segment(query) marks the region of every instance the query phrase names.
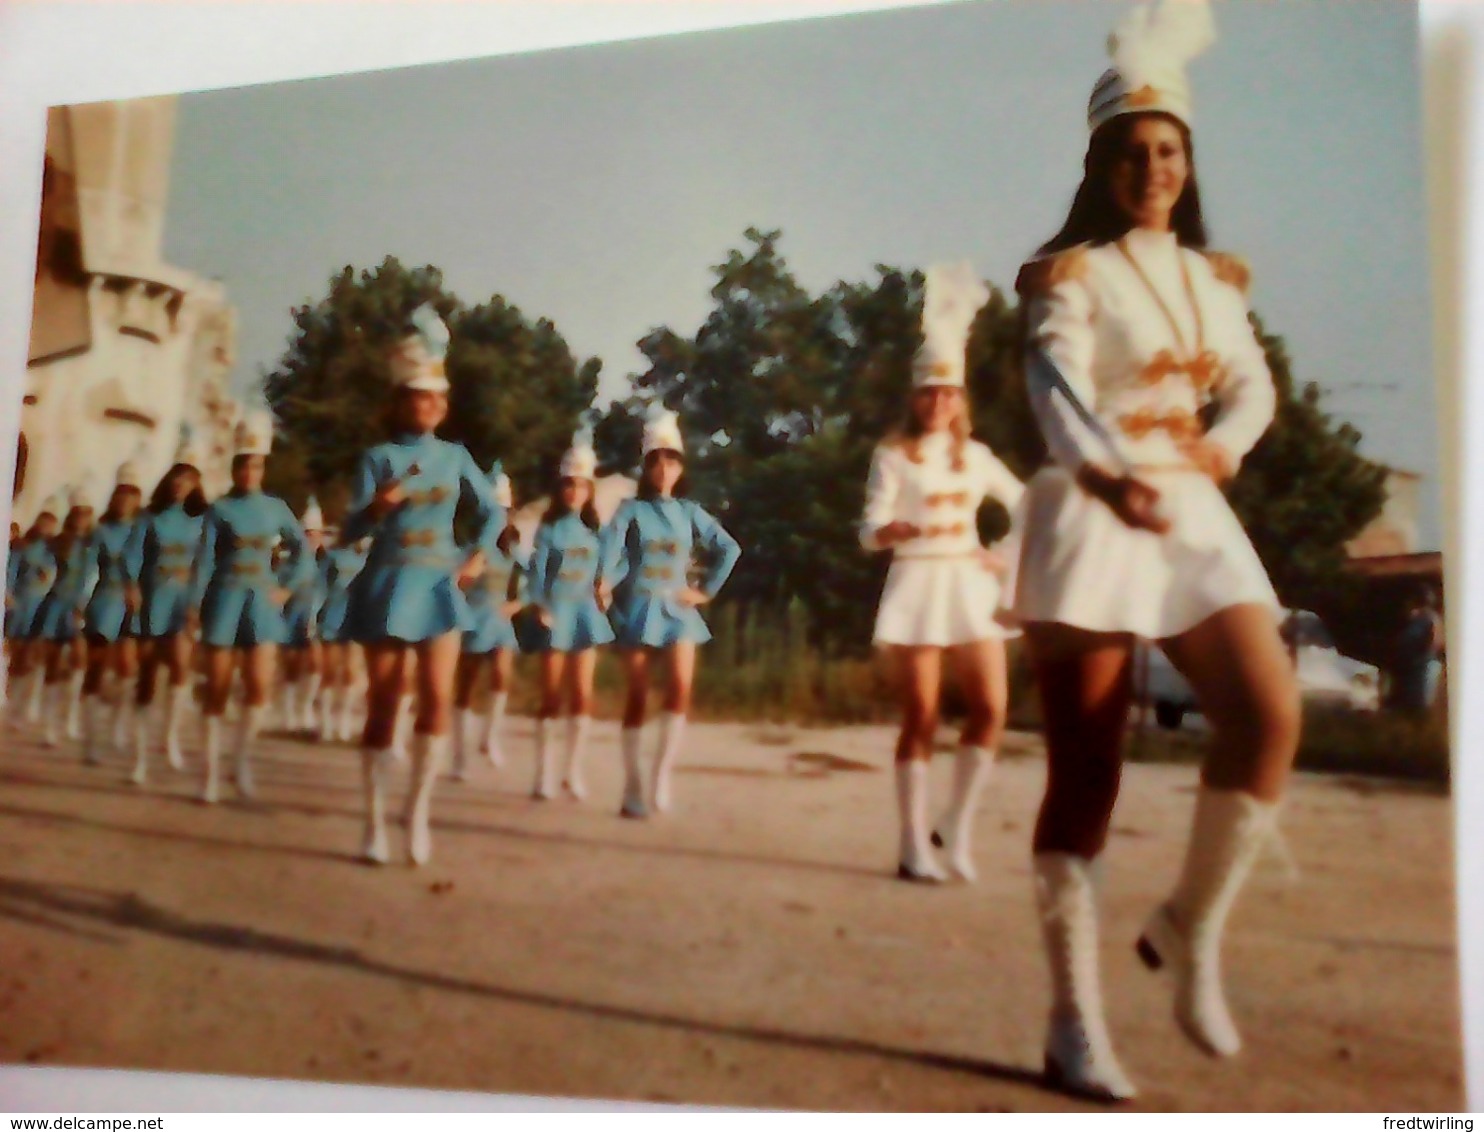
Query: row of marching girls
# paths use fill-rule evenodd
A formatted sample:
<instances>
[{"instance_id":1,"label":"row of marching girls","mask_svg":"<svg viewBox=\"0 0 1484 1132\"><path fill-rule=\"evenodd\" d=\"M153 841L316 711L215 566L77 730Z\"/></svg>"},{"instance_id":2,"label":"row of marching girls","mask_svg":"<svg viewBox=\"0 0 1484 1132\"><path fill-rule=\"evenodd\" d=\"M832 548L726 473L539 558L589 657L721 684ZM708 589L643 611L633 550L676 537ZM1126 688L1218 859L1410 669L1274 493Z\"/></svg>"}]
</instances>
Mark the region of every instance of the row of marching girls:
<instances>
[{"instance_id":1,"label":"row of marching girls","mask_svg":"<svg viewBox=\"0 0 1484 1132\"><path fill-rule=\"evenodd\" d=\"M448 383L443 367L450 334L430 306L412 313L413 332L399 342L389 358L395 385L395 436L362 456L345 525L347 536L371 538L366 565L349 591L348 633L365 648L370 691L362 754L367 813L361 856L376 864L390 860L386 791L398 745L398 716L410 693L416 707L411 744L412 777L404 811L410 862L423 865L432 855L430 816L434 786L452 746L457 777L463 772L472 689L488 656L494 700L486 733L498 728L511 655L518 647L541 657L541 706L536 720L536 799L556 798L560 784L575 798L585 794L581 763L591 719L595 649L614 643L623 650L630 691L622 735L627 780L621 812L635 817L670 804L670 775L682 736L698 644L710 637L696 609L717 592L736 562L738 546L707 513L677 495L684 449L674 415L658 413L647 422L643 445L644 471L638 498L625 502L605 529L595 511L596 460L589 433L582 429L561 461L550 506L540 523L528 563L519 558L502 484L490 484L463 447L434 436L448 413ZM648 697L650 665L656 656L667 663L665 712L653 774L646 790L640 748ZM460 544L453 519L461 500L471 504L472 530ZM693 588L688 569L697 550L712 558L707 577ZM523 594L511 576L525 573Z\"/></svg>"},{"instance_id":2,"label":"row of marching girls","mask_svg":"<svg viewBox=\"0 0 1484 1132\"><path fill-rule=\"evenodd\" d=\"M1051 459L1022 487L969 438L962 371L966 331L984 293L951 268L929 272L925 335L907 424L877 450L861 540L893 554L875 635L898 656L906 696L898 766L902 816L901 876L913 880L944 880L928 843L924 782L942 657L956 660L970 707L958 764L956 797L936 839L951 849L954 871L971 877L965 816L986 772L1004 708L1004 634L989 610L1024 630L1041 695L1049 770L1033 844L1036 897L1053 985L1044 1061L1050 1084L1113 1102L1134 1097L1136 1089L1114 1053L1101 993L1097 899L1101 859L1121 778L1123 732L1133 692L1132 652L1137 639L1156 642L1193 686L1213 731L1181 872L1170 897L1153 911L1133 949L1146 967L1173 971L1175 1020L1192 1043L1212 1057L1231 1057L1242 1045L1222 987L1220 948L1228 915L1263 845L1275 832L1276 813L1298 745L1299 713L1295 673L1279 635L1281 608L1265 571L1221 490L1272 422L1276 393L1246 302L1248 270L1232 256L1209 251L1193 163L1187 62L1215 39L1206 0L1167 0L1134 10L1109 41L1113 62L1091 94L1085 175L1062 227L1020 273L1028 393ZM971 535L970 511L990 491L1016 511L1008 561L990 559ZM995 570L1011 575L996 596Z\"/></svg>"}]
</instances>

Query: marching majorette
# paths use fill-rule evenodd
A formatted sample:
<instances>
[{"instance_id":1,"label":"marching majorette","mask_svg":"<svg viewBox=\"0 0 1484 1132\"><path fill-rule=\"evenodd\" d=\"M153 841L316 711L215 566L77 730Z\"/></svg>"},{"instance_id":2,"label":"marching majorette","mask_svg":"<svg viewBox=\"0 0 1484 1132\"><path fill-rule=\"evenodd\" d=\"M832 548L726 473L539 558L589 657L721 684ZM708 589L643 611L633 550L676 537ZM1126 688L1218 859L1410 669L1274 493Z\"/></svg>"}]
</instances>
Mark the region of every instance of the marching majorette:
<instances>
[{"instance_id":1,"label":"marching majorette","mask_svg":"<svg viewBox=\"0 0 1484 1132\"><path fill-rule=\"evenodd\" d=\"M66 492L58 492L47 499L18 546L11 549L7 569L7 638L10 643L10 683L14 690L14 700L8 704L8 712L19 712L23 721L31 726L41 722L45 682L45 668L37 662L39 651L35 630L42 604L56 582L58 569L52 545L58 532L59 520L69 511Z\"/></svg>"},{"instance_id":2,"label":"marching majorette","mask_svg":"<svg viewBox=\"0 0 1484 1132\"><path fill-rule=\"evenodd\" d=\"M626 779L620 814L634 818L647 817L651 806L662 813L671 809L673 775L690 706L698 646L712 637L698 609L718 594L740 558L741 547L713 516L683 494L684 445L677 415L656 404L647 416L641 438L642 469L636 497L622 502L604 533L600 599L611 602L609 616L619 648L623 650L628 691L620 739ZM642 736L647 714L651 659L658 656L666 662L666 682L659 738L647 791L642 764ZM693 584L690 571L698 554L707 560L704 575Z\"/></svg>"},{"instance_id":3,"label":"marching majorette","mask_svg":"<svg viewBox=\"0 0 1484 1132\"><path fill-rule=\"evenodd\" d=\"M453 744L453 777L460 781L466 773L466 755L476 684L486 663L490 668L489 702L480 733L480 749L495 767L503 763L501 732L515 656L518 646L513 619L522 607L528 561L520 549L518 533L508 522L514 504L512 484L500 461L495 461L488 475L497 512L487 527L484 541L485 571L466 590L474 626L464 634L455 692Z\"/></svg>"},{"instance_id":4,"label":"marching majorette","mask_svg":"<svg viewBox=\"0 0 1484 1132\"><path fill-rule=\"evenodd\" d=\"M385 817L385 783L394 757L395 728L409 659L417 660L418 708L412 743L412 782L406 813L409 858L417 866L431 860L430 810L433 790L448 749L453 687L462 634L472 623L461 587L478 577L484 566L481 544L496 511L486 478L463 446L438 439L433 432L447 417L449 387L444 363L450 332L432 307L426 304L411 315L412 330L390 351L389 362L396 390L393 409L398 435L363 454L344 528L349 539L371 534L367 563L350 587L347 624L351 637L365 648L369 682L368 714L362 752L367 814L362 857L378 865L389 859ZM454 517L461 498L474 505L473 553L463 553L454 539Z\"/></svg>"},{"instance_id":5,"label":"marching majorette","mask_svg":"<svg viewBox=\"0 0 1484 1132\"><path fill-rule=\"evenodd\" d=\"M208 503L202 490L200 470L207 458L204 448L191 429L184 428L170 468L156 486L145 513L135 526L141 606L139 619L140 663L136 699L134 783L143 784L148 778L148 759L155 732L153 713L159 667L165 666L169 681L163 723L164 743L168 765L177 772L185 768L182 746L182 727L192 699L191 677L194 645L190 631L191 590Z\"/></svg>"},{"instance_id":6,"label":"marching majorette","mask_svg":"<svg viewBox=\"0 0 1484 1132\"><path fill-rule=\"evenodd\" d=\"M84 613L83 631L87 642L87 668L81 693L82 761L91 765L98 763L103 736L101 713L105 675L113 677L113 746L120 747L130 732L135 698L129 692L137 674L139 614L139 563L133 538L135 524L142 505L142 468L133 458L120 466L107 508L89 538L85 569L94 582Z\"/></svg>"},{"instance_id":7,"label":"marching majorette","mask_svg":"<svg viewBox=\"0 0 1484 1132\"><path fill-rule=\"evenodd\" d=\"M35 642L45 674L43 701L43 743L54 748L64 734L71 738L80 737L81 694L86 670L87 648L82 630L84 609L95 582L88 568L88 547L94 524L93 493L87 484L69 489L67 514L60 533L51 545L58 575L38 611L34 626Z\"/></svg>"},{"instance_id":8,"label":"marching majorette","mask_svg":"<svg viewBox=\"0 0 1484 1132\"><path fill-rule=\"evenodd\" d=\"M203 728L204 772L201 800L212 805L219 800L219 777L223 724L235 668L241 667L244 695L234 746L234 783L240 796L250 799L257 795L252 758L273 680L277 649L288 639L283 609L291 586L303 585L304 576L313 574L315 563L303 530L286 502L263 491L264 474L273 443L274 419L266 408L246 412L235 433L231 489L206 510L189 608L192 627L198 626L207 675ZM288 572L275 572L275 544L290 557Z\"/></svg>"},{"instance_id":9,"label":"marching majorette","mask_svg":"<svg viewBox=\"0 0 1484 1132\"><path fill-rule=\"evenodd\" d=\"M332 547L321 557L319 589L322 596L317 631L321 649L323 674L321 688L322 702L319 715L321 742L352 740L358 676L357 646L350 638L346 624L350 587L366 564L369 539L346 543L338 530L332 528L325 533Z\"/></svg>"},{"instance_id":10,"label":"marching majorette","mask_svg":"<svg viewBox=\"0 0 1484 1132\"><path fill-rule=\"evenodd\" d=\"M591 716L592 688L598 648L615 638L596 593L602 527L594 505L597 460L590 427L579 427L561 461L555 493L537 528L531 558L528 600L533 622L530 634L531 650L541 654L541 700L536 723L536 769L532 797L546 801L558 796L558 783L572 799L586 797L583 762ZM568 711L564 755L559 767L552 750L564 700Z\"/></svg>"},{"instance_id":11,"label":"marching majorette","mask_svg":"<svg viewBox=\"0 0 1484 1132\"><path fill-rule=\"evenodd\" d=\"M889 651L897 669L903 700L903 719L895 754L899 831L899 878L937 884L949 879L930 847L928 774L939 717L939 695L945 653L958 673L967 710L956 759L952 802L936 830L936 840L949 850L951 872L967 882L976 879L970 840L975 809L1003 729L1007 695L1004 607L1011 558L982 544L976 517L985 499L995 499L1015 514L1024 486L986 446L972 438L966 378L966 346L973 319L990 294L968 263L934 266L927 271L922 324L924 342L913 359L911 392L905 423L874 451L859 538L865 549L892 553L875 624L874 642Z\"/></svg>"},{"instance_id":12,"label":"marching majorette","mask_svg":"<svg viewBox=\"0 0 1484 1132\"><path fill-rule=\"evenodd\" d=\"M281 567L285 572L283 581L289 593L284 612L287 639L282 650L283 670L281 715L284 729L291 733L319 734L319 726L314 714L322 679L322 658L318 632L319 613L322 601L320 561L325 547L325 522L323 512L317 500L311 495L300 521L316 568L293 585L289 586L291 563L286 558Z\"/></svg>"},{"instance_id":13,"label":"marching majorette","mask_svg":"<svg viewBox=\"0 0 1484 1132\"><path fill-rule=\"evenodd\" d=\"M1270 832L1297 746L1300 718L1294 671L1278 632L1281 610L1265 571L1220 488L1271 423L1276 398L1265 355L1249 321L1246 266L1231 256L1208 251L1191 150L1187 62L1215 40L1205 0L1166 0L1132 12L1109 40L1113 63L1092 92L1085 174L1062 230L1023 268L1017 285L1027 310L1027 378L1031 400L1055 463L1030 480L1016 611L1026 626L1044 706L1050 773L1034 839L1036 887L1054 990L1045 1065L1050 1079L1074 1091L1111 1100L1136 1092L1113 1052L1101 1003L1093 863L1103 851L1121 773L1121 737L1131 696L1131 649L1136 638L1157 641L1193 686L1215 735L1203 772L1183 871L1170 899L1156 910L1137 946L1146 964L1173 969L1175 1015L1186 1036L1210 1055L1234 1055L1241 1043L1221 989L1220 942L1234 900Z\"/></svg>"}]
</instances>

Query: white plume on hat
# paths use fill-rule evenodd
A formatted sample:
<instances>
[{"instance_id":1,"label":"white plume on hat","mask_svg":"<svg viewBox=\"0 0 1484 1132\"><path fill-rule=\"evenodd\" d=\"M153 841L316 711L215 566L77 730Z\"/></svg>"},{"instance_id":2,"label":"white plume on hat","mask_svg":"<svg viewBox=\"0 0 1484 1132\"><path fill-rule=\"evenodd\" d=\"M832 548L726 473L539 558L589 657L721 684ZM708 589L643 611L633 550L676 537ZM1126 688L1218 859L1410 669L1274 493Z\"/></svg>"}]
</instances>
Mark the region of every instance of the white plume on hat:
<instances>
[{"instance_id":1,"label":"white plume on hat","mask_svg":"<svg viewBox=\"0 0 1484 1132\"><path fill-rule=\"evenodd\" d=\"M593 480L596 476L596 456L593 446L593 433L590 426L584 424L574 434L571 445L562 458L559 473L560 478L575 478Z\"/></svg>"},{"instance_id":2,"label":"white plume on hat","mask_svg":"<svg viewBox=\"0 0 1484 1132\"><path fill-rule=\"evenodd\" d=\"M969 333L977 313L990 296L990 292L967 260L951 264L935 264L927 269L922 321L923 343L913 360L913 386L919 388L938 385L962 388L965 384L966 348Z\"/></svg>"},{"instance_id":3,"label":"white plume on hat","mask_svg":"<svg viewBox=\"0 0 1484 1132\"><path fill-rule=\"evenodd\" d=\"M654 450L669 450L679 453L684 453L683 441L678 416L675 412L668 410L660 403L654 403L648 410L643 428L641 445L642 456L646 457Z\"/></svg>"},{"instance_id":4,"label":"white plume on hat","mask_svg":"<svg viewBox=\"0 0 1484 1132\"><path fill-rule=\"evenodd\" d=\"M143 470L141 457L142 453L137 451L134 455L124 461L119 467L116 474L115 483L116 488L131 488L142 491Z\"/></svg>"},{"instance_id":5,"label":"white plume on hat","mask_svg":"<svg viewBox=\"0 0 1484 1132\"><path fill-rule=\"evenodd\" d=\"M316 498L311 495L308 500L304 513L301 520L301 525L305 531L318 531L323 532L325 528L325 522L322 510Z\"/></svg>"},{"instance_id":6,"label":"white plume on hat","mask_svg":"<svg viewBox=\"0 0 1484 1132\"><path fill-rule=\"evenodd\" d=\"M96 494L92 477L86 477L81 483L71 487L68 497L69 508L94 508L94 498Z\"/></svg>"},{"instance_id":7,"label":"white plume on hat","mask_svg":"<svg viewBox=\"0 0 1484 1132\"><path fill-rule=\"evenodd\" d=\"M180 435L173 460L175 465L185 465L200 470L206 459L205 445L198 439L196 430L187 424L183 423L180 430Z\"/></svg>"},{"instance_id":8,"label":"white plume on hat","mask_svg":"<svg viewBox=\"0 0 1484 1132\"><path fill-rule=\"evenodd\" d=\"M68 507L67 489L65 485L55 490L53 494L44 500L37 514L38 519L42 514L50 514L59 520L65 517Z\"/></svg>"},{"instance_id":9,"label":"white plume on hat","mask_svg":"<svg viewBox=\"0 0 1484 1132\"><path fill-rule=\"evenodd\" d=\"M1113 65L1097 82L1089 102L1088 119L1091 131L1120 114L1136 112L1163 112L1173 115L1189 128L1192 119L1187 64L1215 43L1216 31L1208 0L1156 0L1136 7L1120 21L1108 40L1108 49Z\"/></svg>"},{"instance_id":10,"label":"white plume on hat","mask_svg":"<svg viewBox=\"0 0 1484 1132\"><path fill-rule=\"evenodd\" d=\"M235 431L234 442L234 457L249 456L266 456L271 453L274 429L274 424L271 412L265 408L244 409Z\"/></svg>"},{"instance_id":11,"label":"white plume on hat","mask_svg":"<svg viewBox=\"0 0 1484 1132\"><path fill-rule=\"evenodd\" d=\"M432 305L425 303L417 308L409 318L415 332L400 340L390 351L389 362L394 380L400 388L433 392L448 392L449 386L445 373L445 356L451 340L450 332Z\"/></svg>"}]
</instances>

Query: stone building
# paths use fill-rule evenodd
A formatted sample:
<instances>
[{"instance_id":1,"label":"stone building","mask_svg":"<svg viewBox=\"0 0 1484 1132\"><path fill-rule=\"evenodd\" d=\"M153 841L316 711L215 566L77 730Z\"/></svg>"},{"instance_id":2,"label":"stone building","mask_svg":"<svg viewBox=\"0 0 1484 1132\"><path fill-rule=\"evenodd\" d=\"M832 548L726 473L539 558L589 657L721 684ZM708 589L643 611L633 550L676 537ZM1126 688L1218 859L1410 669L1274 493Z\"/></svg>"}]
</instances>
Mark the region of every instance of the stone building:
<instances>
[{"instance_id":1,"label":"stone building","mask_svg":"<svg viewBox=\"0 0 1484 1132\"><path fill-rule=\"evenodd\" d=\"M236 317L223 285L162 261L176 105L173 96L55 108L49 111L31 334L12 517L25 526L49 494L66 485L88 484L96 507L105 504L117 466L132 457L141 461L150 484L168 469L184 423L197 430L211 458L202 470L209 495L221 492L229 484L230 438L239 410L229 385L236 351Z\"/></svg>"}]
</instances>

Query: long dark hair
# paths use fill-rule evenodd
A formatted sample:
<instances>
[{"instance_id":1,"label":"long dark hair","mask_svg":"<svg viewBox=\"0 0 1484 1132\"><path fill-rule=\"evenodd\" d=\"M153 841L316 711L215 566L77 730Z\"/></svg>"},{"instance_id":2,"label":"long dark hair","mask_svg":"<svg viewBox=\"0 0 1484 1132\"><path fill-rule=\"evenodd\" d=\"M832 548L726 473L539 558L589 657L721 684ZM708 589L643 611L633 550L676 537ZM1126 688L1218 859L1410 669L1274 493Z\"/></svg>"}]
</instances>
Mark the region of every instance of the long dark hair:
<instances>
[{"instance_id":1,"label":"long dark hair","mask_svg":"<svg viewBox=\"0 0 1484 1132\"><path fill-rule=\"evenodd\" d=\"M541 518L542 525L557 522L572 512L561 500L561 485L564 480L571 477L563 477L558 479L551 496L551 502ZM588 500L579 512L580 519L589 529L595 532L599 531L602 525L594 506L595 484L589 479L591 489Z\"/></svg>"},{"instance_id":2,"label":"long dark hair","mask_svg":"<svg viewBox=\"0 0 1484 1132\"><path fill-rule=\"evenodd\" d=\"M110 497L109 504L100 522L109 523L122 521L122 514L118 505L121 498L128 492L132 492L137 496L142 496L142 492L136 487L117 486Z\"/></svg>"},{"instance_id":3,"label":"long dark hair","mask_svg":"<svg viewBox=\"0 0 1484 1132\"><path fill-rule=\"evenodd\" d=\"M1104 244L1116 241L1131 229L1133 222L1114 200L1112 189L1112 170L1127 144L1134 125L1142 118L1157 117L1176 125L1183 141L1188 169L1188 177L1183 191L1172 212L1171 228L1181 246L1197 249L1206 248L1208 238L1202 211L1191 135L1187 126L1174 116L1161 112L1121 114L1104 124L1092 134L1084 163L1084 174L1062 228L1037 251L1041 256L1085 243Z\"/></svg>"},{"instance_id":4,"label":"long dark hair","mask_svg":"<svg viewBox=\"0 0 1484 1132\"><path fill-rule=\"evenodd\" d=\"M187 516L196 517L204 513L207 508L207 501L200 484L199 470L188 464L176 464L171 467L158 483L151 496L147 509L151 514L158 515L163 513L175 504L170 494L173 482L178 476L188 471L196 471L198 476L197 485L187 496L183 502L183 507Z\"/></svg>"},{"instance_id":5,"label":"long dark hair","mask_svg":"<svg viewBox=\"0 0 1484 1132\"><path fill-rule=\"evenodd\" d=\"M637 498L642 501L654 500L661 497L659 491L654 485L650 477L651 472L656 462L655 458L662 449L656 449L644 457L637 490ZM672 449L667 449L675 454L682 464L682 472L671 491L671 498L684 498L688 490L687 480L683 470L684 466L684 456Z\"/></svg>"},{"instance_id":6,"label":"long dark hair","mask_svg":"<svg viewBox=\"0 0 1484 1132\"><path fill-rule=\"evenodd\" d=\"M80 541L85 541L85 537L78 528L80 524L79 513L92 508L72 507L61 524L59 532L52 541L52 549L59 561L65 560L74 546Z\"/></svg>"}]
</instances>

